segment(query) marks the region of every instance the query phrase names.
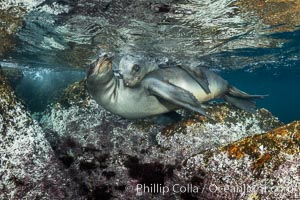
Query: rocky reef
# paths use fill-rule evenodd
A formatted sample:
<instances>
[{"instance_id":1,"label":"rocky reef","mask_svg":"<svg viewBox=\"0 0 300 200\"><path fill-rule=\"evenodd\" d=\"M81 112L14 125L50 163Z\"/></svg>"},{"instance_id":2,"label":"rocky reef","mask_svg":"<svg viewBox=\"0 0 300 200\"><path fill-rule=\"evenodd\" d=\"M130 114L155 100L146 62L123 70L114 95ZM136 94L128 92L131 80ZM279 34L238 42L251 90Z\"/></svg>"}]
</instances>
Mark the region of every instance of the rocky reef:
<instances>
[{"instance_id":1,"label":"rocky reef","mask_svg":"<svg viewBox=\"0 0 300 200\"><path fill-rule=\"evenodd\" d=\"M12 50L15 46L16 45L15 36L16 32L19 30L23 23L23 17L25 13L25 10L19 7L12 7L8 9L2 9L1 5L1 1L0 4L0 39L1 43L0 48L0 57L3 57L7 52Z\"/></svg>"},{"instance_id":2,"label":"rocky reef","mask_svg":"<svg viewBox=\"0 0 300 200\"><path fill-rule=\"evenodd\" d=\"M200 184L202 187L203 196L209 199L290 199L299 198L300 193L299 188L299 169L300 165L299 158L299 146L300 122L296 121L289 124L270 131L265 133L247 137L218 149L217 151L208 151L194 156L186 160L183 172L190 171L189 175L191 182L196 176L196 180L200 179Z\"/></svg>"},{"instance_id":3,"label":"rocky reef","mask_svg":"<svg viewBox=\"0 0 300 200\"><path fill-rule=\"evenodd\" d=\"M33 120L22 104L17 98L11 88L2 74L0 74L0 199L70 199L81 196L77 192L76 185L72 183L70 177L59 160L56 157L49 143L45 138L44 132L37 122Z\"/></svg>"},{"instance_id":4,"label":"rocky reef","mask_svg":"<svg viewBox=\"0 0 300 200\"><path fill-rule=\"evenodd\" d=\"M40 121L47 138L56 153L56 155L72 174L75 181L84 188L85 194L89 199L109 199L114 198L121 199L125 198L160 199L166 198L199 199L203 198L212 199L224 197L225 199L240 198L247 199L251 196L272 197L271 187L276 187L269 182L265 182L266 192L258 189L249 191L238 190L239 186L255 187L260 184L264 183L266 177L261 174L267 173L275 177L279 167L288 170L285 165L297 158L297 141L290 141L287 145L288 138L298 133L297 122L278 128L283 125L278 119L265 109L261 109L255 114L250 114L234 108L227 104L208 104L207 107L214 120L210 120L193 113L184 114L185 119L178 123L166 126L158 125L150 120L129 121L107 112L88 97L81 82L73 85L65 92L65 96L69 96L72 92L75 99L66 104L65 100L57 103L45 113ZM171 188L175 186L190 187L194 186L195 191L173 191L163 194L161 190L154 189L154 184L161 188ZM143 192L135 189L140 183L148 192ZM283 181L290 181L282 177L276 185L280 187L286 186L279 184ZM286 134L285 138L279 137L282 132ZM221 191L226 187L232 190ZM283 158L289 153L288 159ZM275 163L280 160L276 168Z\"/></svg>"},{"instance_id":5,"label":"rocky reef","mask_svg":"<svg viewBox=\"0 0 300 200\"><path fill-rule=\"evenodd\" d=\"M7 80L7 81L12 88L17 88L15 87L19 84L22 79L24 75L22 71L22 70L14 68L1 67L0 65L0 73L2 74L1 76L6 78Z\"/></svg>"},{"instance_id":6,"label":"rocky reef","mask_svg":"<svg viewBox=\"0 0 300 200\"><path fill-rule=\"evenodd\" d=\"M201 199L259 199L290 198L297 194L300 164L299 159L300 127L297 121L290 124L284 125L266 109L260 109L253 115L235 108L225 103L210 103L206 106L213 119L208 119L197 114L184 111L179 111L184 118L179 122L167 125L156 124L154 119L144 119L132 121L121 118L106 111L93 101L86 92L83 81L73 84L66 90L59 100L40 115L39 122L33 120L7 84L5 78L1 76L0 92L1 105L0 127L1 133L1 163L0 167L1 179L0 195L1 199L41 198L50 199Z\"/></svg>"}]
</instances>

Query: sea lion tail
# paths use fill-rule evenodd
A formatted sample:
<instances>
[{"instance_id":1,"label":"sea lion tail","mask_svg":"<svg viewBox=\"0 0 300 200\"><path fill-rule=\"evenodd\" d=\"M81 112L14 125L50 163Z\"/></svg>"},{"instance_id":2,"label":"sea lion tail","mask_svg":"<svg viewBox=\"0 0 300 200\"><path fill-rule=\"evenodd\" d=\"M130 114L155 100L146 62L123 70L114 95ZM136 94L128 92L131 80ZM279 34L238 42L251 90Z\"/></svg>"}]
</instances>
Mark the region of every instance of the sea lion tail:
<instances>
[{"instance_id":1,"label":"sea lion tail","mask_svg":"<svg viewBox=\"0 0 300 200\"><path fill-rule=\"evenodd\" d=\"M269 95L251 95L244 92L240 90L233 86L229 86L228 93L231 96L247 99L259 98L261 99Z\"/></svg>"},{"instance_id":2,"label":"sea lion tail","mask_svg":"<svg viewBox=\"0 0 300 200\"><path fill-rule=\"evenodd\" d=\"M229 86L228 91L228 93L224 95L224 99L228 102L239 108L244 110L250 113L255 113L256 111L256 104L255 99L259 98L261 99L268 95L251 95L244 92L232 86Z\"/></svg>"}]
</instances>

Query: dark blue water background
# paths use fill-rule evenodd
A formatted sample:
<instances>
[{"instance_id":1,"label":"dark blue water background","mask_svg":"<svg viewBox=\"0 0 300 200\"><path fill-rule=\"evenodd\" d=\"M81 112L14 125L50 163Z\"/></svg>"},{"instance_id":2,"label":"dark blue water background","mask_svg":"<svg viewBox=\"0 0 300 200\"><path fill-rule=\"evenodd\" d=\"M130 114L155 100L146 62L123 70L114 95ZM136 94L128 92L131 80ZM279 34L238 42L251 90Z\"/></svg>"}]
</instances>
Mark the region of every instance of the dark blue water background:
<instances>
[{"instance_id":1,"label":"dark blue water background","mask_svg":"<svg viewBox=\"0 0 300 200\"><path fill-rule=\"evenodd\" d=\"M78 70L62 69L58 69L44 68L38 67L40 68L30 68L23 70L24 76L20 84L16 87L16 92L19 97L24 100L28 108L32 113L36 112L40 112L46 109L47 106L53 103L60 98L66 88L71 84L77 81L81 80L85 77L86 73L85 71Z\"/></svg>"},{"instance_id":2,"label":"dark blue water background","mask_svg":"<svg viewBox=\"0 0 300 200\"><path fill-rule=\"evenodd\" d=\"M222 54L225 56L246 56L254 59L260 56L269 56L273 58L268 61L258 62L257 61L252 63L250 59L249 65L240 70L221 71L221 75L232 84L249 93L256 94L268 94L269 96L257 101L258 107L266 108L281 120L286 123L300 119L300 59L299 55L300 51L300 31L278 33L270 35L271 38L286 40L287 42L280 47L275 48L253 49L247 49L237 50L234 52Z\"/></svg>"},{"instance_id":3,"label":"dark blue water background","mask_svg":"<svg viewBox=\"0 0 300 200\"><path fill-rule=\"evenodd\" d=\"M290 67L278 70L273 68L275 64L269 64L273 66L271 69L267 66L263 68L256 69L255 71L250 72L245 69L227 72L222 72L221 76L228 80L231 84L237 87L242 90L252 94L267 94L270 95L261 100L257 100L257 106L261 108L265 108L272 112L276 116L283 122L287 123L300 118L300 61L291 64L295 65Z\"/></svg>"}]
</instances>

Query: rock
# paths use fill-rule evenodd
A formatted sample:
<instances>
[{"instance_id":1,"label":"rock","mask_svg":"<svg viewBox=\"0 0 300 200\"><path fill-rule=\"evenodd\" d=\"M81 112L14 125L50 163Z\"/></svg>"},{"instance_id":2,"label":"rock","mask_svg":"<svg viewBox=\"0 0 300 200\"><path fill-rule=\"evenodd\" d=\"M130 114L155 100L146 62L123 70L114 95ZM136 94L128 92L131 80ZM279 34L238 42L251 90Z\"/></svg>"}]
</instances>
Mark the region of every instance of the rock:
<instances>
[{"instance_id":1,"label":"rock","mask_svg":"<svg viewBox=\"0 0 300 200\"><path fill-rule=\"evenodd\" d=\"M66 88L61 96L58 100L57 103L65 107L69 107L73 104L76 103L76 105L81 106L86 106L90 100L90 97L87 92L85 86L85 82L83 79L82 81L73 83L67 88Z\"/></svg>"},{"instance_id":2,"label":"rock","mask_svg":"<svg viewBox=\"0 0 300 200\"><path fill-rule=\"evenodd\" d=\"M106 111L93 100L84 95L85 91L81 84L75 84L66 92L67 96L61 98L71 97L66 107L61 101L46 112L40 122L48 137L58 158L63 162L74 178L81 185L81 189L88 198L95 199L121 199L125 198L136 199L139 195L144 199L180 198L189 199L195 195L186 192L170 191L162 195L162 191L154 190L146 192L135 190L138 184L149 188L155 184L162 187L168 187L171 191L173 186L186 186L191 183L200 185L213 179L209 176L206 176L206 164L216 150L223 149L223 158L226 154L224 146L234 144L233 142L245 137L265 132L282 125L280 121L265 109L260 109L256 114L248 114L227 104L208 104L207 108L215 120L210 120L196 114L185 114L185 119L179 123L165 127L154 123L147 119L132 121L121 118ZM192 160L205 154L203 159L193 165ZM211 176L215 174L218 175L217 171L213 171ZM201 179L201 174L205 177L205 181ZM205 171L198 171L204 167ZM72 96L76 97L72 101Z\"/></svg>"},{"instance_id":3,"label":"rock","mask_svg":"<svg viewBox=\"0 0 300 200\"><path fill-rule=\"evenodd\" d=\"M23 23L23 17L25 13L25 10L21 8L17 7L12 7L8 9L3 9L0 2L0 23L1 21L0 30L0 43L1 41L0 50L0 55L1 57L8 53L8 51L12 50L15 46L14 34L20 29Z\"/></svg>"},{"instance_id":4,"label":"rock","mask_svg":"<svg viewBox=\"0 0 300 200\"><path fill-rule=\"evenodd\" d=\"M31 119L28 113L14 95L3 76L0 76L0 131L1 135L0 154L1 158L0 173L1 177L0 192L0 199L42 198L49 199L134 199L138 198L147 199L179 199L228 199L239 198L246 199L276 197L274 192L282 188L288 191L278 194L283 198L292 198L296 189L295 185L299 182L299 127L300 122L295 122L282 126L281 122L265 109L260 109L254 114L246 113L227 104L207 104L207 109L214 120L210 120L197 114L181 112L185 118L181 122L164 127L146 119L133 121L123 119L106 111L87 95L83 81L69 87L60 101L44 113L39 125L36 121Z\"/></svg>"},{"instance_id":5,"label":"rock","mask_svg":"<svg viewBox=\"0 0 300 200\"><path fill-rule=\"evenodd\" d=\"M202 196L208 199L276 199L288 199L299 198L299 172L300 164L299 160L300 130L300 121L295 121L291 123L262 134L247 137L232 143L221 148L216 151L209 151L199 154L187 159L184 165L183 173L188 174L190 182L197 177L201 180Z\"/></svg>"},{"instance_id":6,"label":"rock","mask_svg":"<svg viewBox=\"0 0 300 200\"><path fill-rule=\"evenodd\" d=\"M165 127L162 132L159 132L156 139L160 146L171 151L180 149L185 150L186 156L189 156L200 151L217 148L230 143L247 136L260 133L271 130L284 124L281 122L268 111L265 109L259 109L255 114L251 114L236 108L226 103L220 104L212 103L214 104L208 104L208 112L214 120L209 120L206 118L197 114L182 121L180 123Z\"/></svg>"},{"instance_id":7,"label":"rock","mask_svg":"<svg viewBox=\"0 0 300 200\"><path fill-rule=\"evenodd\" d=\"M289 182L296 184L298 163L297 156L299 152L299 121L285 126L267 110L261 109L254 114L250 114L226 104L215 103L207 104L207 109L214 120L208 119L197 114L180 111L184 118L181 122L167 126L159 125L148 119L134 121L123 119L106 111L88 96L84 86L84 81L73 84L66 90L58 102L43 113L39 124L31 118L12 92L2 75L0 81L0 121L1 143L0 147L1 161L0 170L1 176L0 199L19 198L100 199L135 199L139 196L144 199L180 198L184 199L199 198L212 199L221 198L230 199L239 197L244 198L265 197L270 194L272 187L283 187ZM239 185L256 188L248 192L241 189ZM292 194L287 192L282 197L290 198ZM265 186L266 192L259 190L259 186Z\"/></svg>"},{"instance_id":8,"label":"rock","mask_svg":"<svg viewBox=\"0 0 300 200\"><path fill-rule=\"evenodd\" d=\"M22 71L22 70L14 68L1 67L0 65L0 73L1 73L7 78L8 82L12 88L16 88L16 87L20 82L22 79L24 75Z\"/></svg>"},{"instance_id":9,"label":"rock","mask_svg":"<svg viewBox=\"0 0 300 200\"><path fill-rule=\"evenodd\" d=\"M74 199L81 197L75 184L67 173L63 170L62 165L56 157L45 137L43 131L36 121L32 120L29 114L22 105L6 82L5 78L0 73L0 161L0 199Z\"/></svg>"}]
</instances>

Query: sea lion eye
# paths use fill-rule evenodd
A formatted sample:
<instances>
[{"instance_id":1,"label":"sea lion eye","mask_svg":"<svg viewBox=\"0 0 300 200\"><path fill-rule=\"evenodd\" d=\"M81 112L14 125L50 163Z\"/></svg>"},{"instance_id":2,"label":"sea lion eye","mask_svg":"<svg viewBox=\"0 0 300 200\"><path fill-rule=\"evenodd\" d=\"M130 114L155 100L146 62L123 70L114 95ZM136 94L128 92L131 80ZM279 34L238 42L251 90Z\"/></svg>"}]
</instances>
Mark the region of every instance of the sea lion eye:
<instances>
[{"instance_id":1,"label":"sea lion eye","mask_svg":"<svg viewBox=\"0 0 300 200\"><path fill-rule=\"evenodd\" d=\"M138 64L134 64L132 68L132 69L134 72L138 72L140 70L140 66Z\"/></svg>"}]
</instances>

